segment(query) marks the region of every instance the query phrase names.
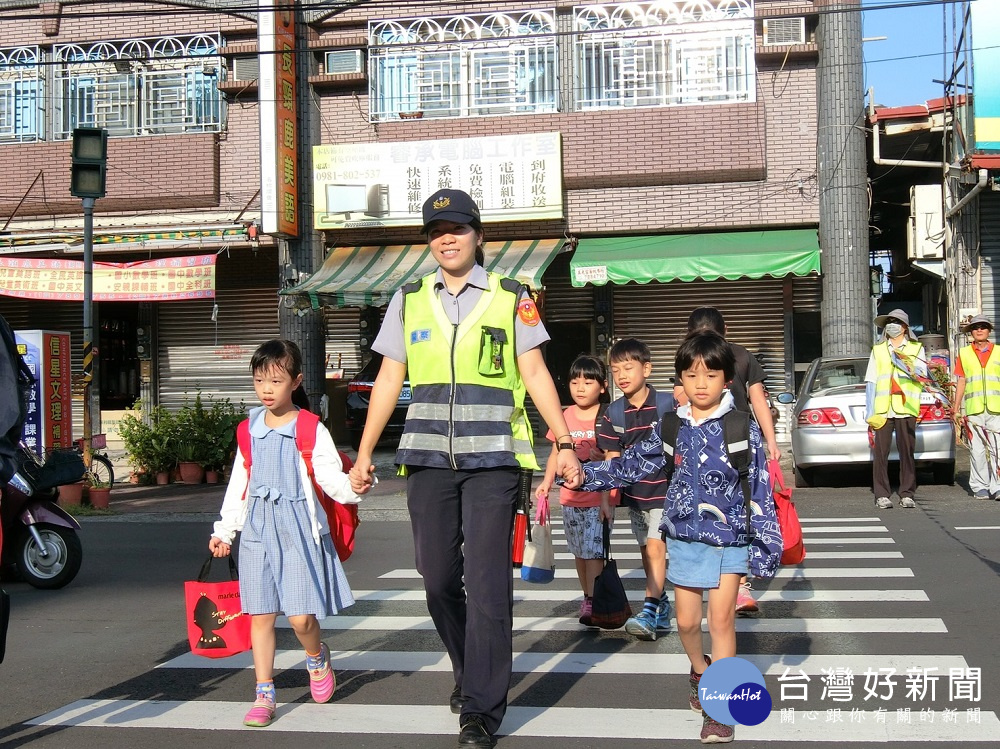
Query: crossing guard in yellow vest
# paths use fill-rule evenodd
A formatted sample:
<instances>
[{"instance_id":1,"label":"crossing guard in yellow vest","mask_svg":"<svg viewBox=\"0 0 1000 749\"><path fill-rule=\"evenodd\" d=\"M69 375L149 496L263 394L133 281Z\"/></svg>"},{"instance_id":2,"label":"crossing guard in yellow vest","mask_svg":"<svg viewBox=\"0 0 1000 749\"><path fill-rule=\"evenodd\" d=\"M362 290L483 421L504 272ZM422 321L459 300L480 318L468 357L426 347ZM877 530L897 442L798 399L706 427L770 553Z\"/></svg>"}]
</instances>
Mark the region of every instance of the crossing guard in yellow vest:
<instances>
[{"instance_id":1,"label":"crossing guard in yellow vest","mask_svg":"<svg viewBox=\"0 0 1000 749\"><path fill-rule=\"evenodd\" d=\"M920 397L923 387L919 378L927 378L927 369L923 346L913 338L907 313L900 309L895 309L874 319L875 325L883 329L883 334L872 350L865 379L867 396L866 419L873 432L873 486L876 508L889 510L893 507L888 476L888 462L893 432L895 436L900 468L899 491L899 505L905 508L915 508L916 475L914 462L916 419L920 410Z\"/></svg>"},{"instance_id":2,"label":"crossing guard in yellow vest","mask_svg":"<svg viewBox=\"0 0 1000 749\"><path fill-rule=\"evenodd\" d=\"M558 396L538 346L550 339L525 286L484 270L483 233L479 209L468 193L442 188L428 198L423 207L423 229L439 269L394 294L373 347L384 358L369 401L368 417L350 480L358 494L369 490L373 481L372 451L397 401L407 370L413 394L395 463L407 474L407 496L417 567L424 581L428 610L452 662L455 686L450 698L451 710L459 714L460 747L492 747L506 709L512 669L512 599L511 541L520 471L536 468L524 403L527 393L559 442L557 471L572 489L580 485L580 468Z\"/></svg>"},{"instance_id":3,"label":"crossing guard in yellow vest","mask_svg":"<svg viewBox=\"0 0 1000 749\"><path fill-rule=\"evenodd\" d=\"M968 434L970 451L970 490L976 499L986 500L991 499L1000 500L1000 401L1000 351L989 339L994 324L983 314L973 316L960 330L971 335L972 343L960 349L954 370L957 380L954 411L960 427Z\"/></svg>"}]
</instances>

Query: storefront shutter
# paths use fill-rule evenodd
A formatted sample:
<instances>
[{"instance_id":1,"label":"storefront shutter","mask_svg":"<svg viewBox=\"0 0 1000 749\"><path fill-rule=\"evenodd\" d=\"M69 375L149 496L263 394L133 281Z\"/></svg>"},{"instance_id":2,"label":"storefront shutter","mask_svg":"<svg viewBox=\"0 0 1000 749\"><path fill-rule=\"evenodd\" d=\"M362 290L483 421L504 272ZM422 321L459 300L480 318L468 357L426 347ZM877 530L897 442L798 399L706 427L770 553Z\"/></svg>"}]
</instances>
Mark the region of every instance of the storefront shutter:
<instances>
[{"instance_id":1,"label":"storefront shutter","mask_svg":"<svg viewBox=\"0 0 1000 749\"><path fill-rule=\"evenodd\" d=\"M194 398L199 391L217 398L227 398L237 406L242 400L248 408L257 404L249 368L250 358L258 345L279 335L277 288L263 289L219 290L215 299L162 303L157 306L158 376L158 403L173 411ZM213 303L218 303L217 319L212 321Z\"/></svg>"},{"instance_id":2,"label":"storefront shutter","mask_svg":"<svg viewBox=\"0 0 1000 749\"><path fill-rule=\"evenodd\" d=\"M573 287L570 280L569 261L572 253L564 253L558 255L549 266L543 278L544 285L543 308L544 319L550 334L558 330L558 322L592 322L594 318L594 287L590 285L579 288Z\"/></svg>"},{"instance_id":3,"label":"storefront shutter","mask_svg":"<svg viewBox=\"0 0 1000 749\"><path fill-rule=\"evenodd\" d=\"M783 389L785 378L784 326L782 292L782 279L768 279L725 281L724 280L663 284L652 282L645 285L630 284L614 287L614 338L636 337L645 342L651 350L653 367L650 383L657 389L671 389L674 376L674 360L677 348L687 331L687 318L696 307L713 306L720 310L727 324L727 339L747 348L751 354L763 353L766 385L773 395ZM782 438L786 431L782 418L777 425L778 437ZM614 389L614 398L621 394Z\"/></svg>"},{"instance_id":4,"label":"storefront shutter","mask_svg":"<svg viewBox=\"0 0 1000 749\"><path fill-rule=\"evenodd\" d=\"M980 221L981 275L982 313L995 322L997 321L997 314L1000 309L1000 193L982 192L979 198Z\"/></svg>"},{"instance_id":5,"label":"storefront shutter","mask_svg":"<svg viewBox=\"0 0 1000 749\"><path fill-rule=\"evenodd\" d=\"M44 330L69 332L71 337L71 349L70 353L72 385L73 437L78 439L83 437L83 391L82 374L83 352L83 302L45 302L22 300L10 297L0 296L0 312L14 330ZM100 335L95 314L93 338L98 341Z\"/></svg>"},{"instance_id":6,"label":"storefront shutter","mask_svg":"<svg viewBox=\"0 0 1000 749\"><path fill-rule=\"evenodd\" d=\"M343 379L349 379L360 370L362 365L359 332L360 308L356 307L324 307L326 330L326 371L343 368Z\"/></svg>"}]
</instances>

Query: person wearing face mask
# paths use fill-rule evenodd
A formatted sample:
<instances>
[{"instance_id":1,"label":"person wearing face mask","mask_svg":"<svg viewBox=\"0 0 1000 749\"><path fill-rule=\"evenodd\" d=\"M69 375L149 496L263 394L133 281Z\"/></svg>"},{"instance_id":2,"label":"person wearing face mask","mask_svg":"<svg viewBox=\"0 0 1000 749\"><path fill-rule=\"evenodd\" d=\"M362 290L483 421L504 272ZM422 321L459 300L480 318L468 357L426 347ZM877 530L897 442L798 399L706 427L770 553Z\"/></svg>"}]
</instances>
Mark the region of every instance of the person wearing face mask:
<instances>
[{"instance_id":1,"label":"person wearing face mask","mask_svg":"<svg viewBox=\"0 0 1000 749\"><path fill-rule=\"evenodd\" d=\"M866 374L866 418L872 434L873 460L873 486L876 508L889 509L893 507L888 476L888 458L894 432L899 458L899 505L904 508L915 508L916 478L914 457L916 421L920 408L920 396L923 389L921 378L928 377L923 345L915 340L910 330L908 314L900 309L895 309L874 319L875 326L883 328L883 336L872 350Z\"/></svg>"},{"instance_id":2,"label":"person wearing face mask","mask_svg":"<svg viewBox=\"0 0 1000 749\"><path fill-rule=\"evenodd\" d=\"M1000 479L998 455L1000 448L1000 352L989 339L994 324L984 315L977 314L961 327L962 332L971 334L972 342L960 350L954 372L957 378L955 401L955 414L969 434L969 445L971 456L969 485L974 497L983 500L993 499L1000 500Z\"/></svg>"}]
</instances>

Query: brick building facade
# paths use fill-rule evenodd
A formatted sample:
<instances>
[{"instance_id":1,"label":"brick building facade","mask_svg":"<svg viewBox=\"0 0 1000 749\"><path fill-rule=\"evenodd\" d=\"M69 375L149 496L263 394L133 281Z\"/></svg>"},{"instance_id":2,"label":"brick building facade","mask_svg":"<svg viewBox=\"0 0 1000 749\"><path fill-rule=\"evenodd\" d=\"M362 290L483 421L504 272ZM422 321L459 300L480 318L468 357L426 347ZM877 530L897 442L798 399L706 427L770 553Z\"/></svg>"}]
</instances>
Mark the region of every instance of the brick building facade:
<instances>
[{"instance_id":1,"label":"brick building facade","mask_svg":"<svg viewBox=\"0 0 1000 749\"><path fill-rule=\"evenodd\" d=\"M574 267L592 241L696 235L709 251L719 235L745 231L754 248L776 229L812 232L817 228L815 6L781 0L582 4L565 0L478 3L474 12L458 18L453 3L363 4L341 11L304 9L314 70L309 86L320 120L321 145L385 144L554 133L561 134L562 217L488 222L487 241L560 240L562 249L544 274L543 310L556 339L547 356L556 376L580 350L603 350L613 338L635 335L649 340L655 358L654 383L664 384L687 315L696 305L715 304L726 314L731 338L764 355L772 391L792 386L795 367L817 355L819 277L757 266L737 257L730 271L683 282L661 272L646 284L574 285ZM252 347L278 330L276 306L303 303L295 295L278 300L279 287L292 285L281 269L287 262L278 243L267 237L251 241L245 227L261 220L256 13L234 13L241 3L208 2L115 4L0 2L0 102L15 102L0 119L0 144L8 168L0 172L0 213L5 219L2 254L8 258L80 258L80 206L68 193L70 129L82 125L109 126L107 196L97 201L95 234L116 236L96 246L95 259L122 262L218 253L215 300L99 303L98 319L121 358L104 371L132 364L120 393L107 390L109 413L135 394L173 406L198 389L236 399L253 397L242 377ZM401 119L378 97L392 64L426 67L463 47L454 29L477 36L485 58L470 54L449 70L467 77L469 59L495 77L507 33L545 49L554 76L542 105L513 103L537 71L519 49L510 52L510 89L494 88L491 111L425 109L418 118ZM351 376L365 358L375 311L332 306L326 311L328 363ZM76 341L78 303L0 296L0 311L17 327L73 327ZM324 246L374 248L421 243L417 225L391 225L323 230ZM388 21L401 27L453 29L447 34L395 48L372 30ZM445 77L426 81L440 106L442 90L457 100L468 96ZM582 65L599 60L600 85L587 84ZM143 352L134 352L139 328L153 336ZM354 57L361 65L338 71L326 67ZM377 74L375 59L391 61Z\"/></svg>"}]
</instances>

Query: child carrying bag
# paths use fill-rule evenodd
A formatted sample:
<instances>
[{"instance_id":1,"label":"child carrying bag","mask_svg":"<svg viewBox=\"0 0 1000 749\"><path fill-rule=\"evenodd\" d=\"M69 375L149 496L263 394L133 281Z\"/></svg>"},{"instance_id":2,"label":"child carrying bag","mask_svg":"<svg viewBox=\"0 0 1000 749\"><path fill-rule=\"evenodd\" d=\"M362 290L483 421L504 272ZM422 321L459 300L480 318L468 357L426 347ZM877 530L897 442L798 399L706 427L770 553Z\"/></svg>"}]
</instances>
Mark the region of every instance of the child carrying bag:
<instances>
[{"instance_id":1,"label":"child carrying bag","mask_svg":"<svg viewBox=\"0 0 1000 749\"><path fill-rule=\"evenodd\" d=\"M356 530L360 522L357 504L341 504L328 496L322 489L315 478L312 458L319 419L317 415L305 409L300 409L297 416L296 431L296 446L303 459L316 496L326 514L332 540L339 558L343 563L351 556L355 543ZM237 443L244 460L244 466L247 470L248 480L252 461L251 438L249 430L249 418L239 423L237 430ZM342 470L346 473L352 468L353 462L343 451L337 450L342 463Z\"/></svg>"},{"instance_id":2,"label":"child carrying bag","mask_svg":"<svg viewBox=\"0 0 1000 749\"><path fill-rule=\"evenodd\" d=\"M251 617L242 612L238 573L232 554L228 558L230 580L219 582L207 582L214 557L210 555L204 564L196 580L185 582L185 598L188 638L192 653L210 658L223 658L250 650Z\"/></svg>"},{"instance_id":3,"label":"child carrying bag","mask_svg":"<svg viewBox=\"0 0 1000 749\"><path fill-rule=\"evenodd\" d=\"M595 579L592 603L591 625L604 629L616 629L622 627L632 615L632 609L618 572L616 562L611 558L610 527L608 520L603 520L603 544L605 565L602 571Z\"/></svg>"},{"instance_id":4,"label":"child carrying bag","mask_svg":"<svg viewBox=\"0 0 1000 749\"><path fill-rule=\"evenodd\" d=\"M768 460L768 467L773 493L775 507L783 542L783 552L781 558L781 565L795 565L800 563L806 558L806 552L803 541L801 524L792 497L792 489L788 488L784 480L778 461Z\"/></svg>"},{"instance_id":5,"label":"child carrying bag","mask_svg":"<svg viewBox=\"0 0 1000 749\"><path fill-rule=\"evenodd\" d=\"M528 530L527 539L524 549L521 570L521 579L527 582L543 584L552 582L554 578L554 556L549 519L549 509L547 500L542 499L539 504L535 519L535 524Z\"/></svg>"}]
</instances>

